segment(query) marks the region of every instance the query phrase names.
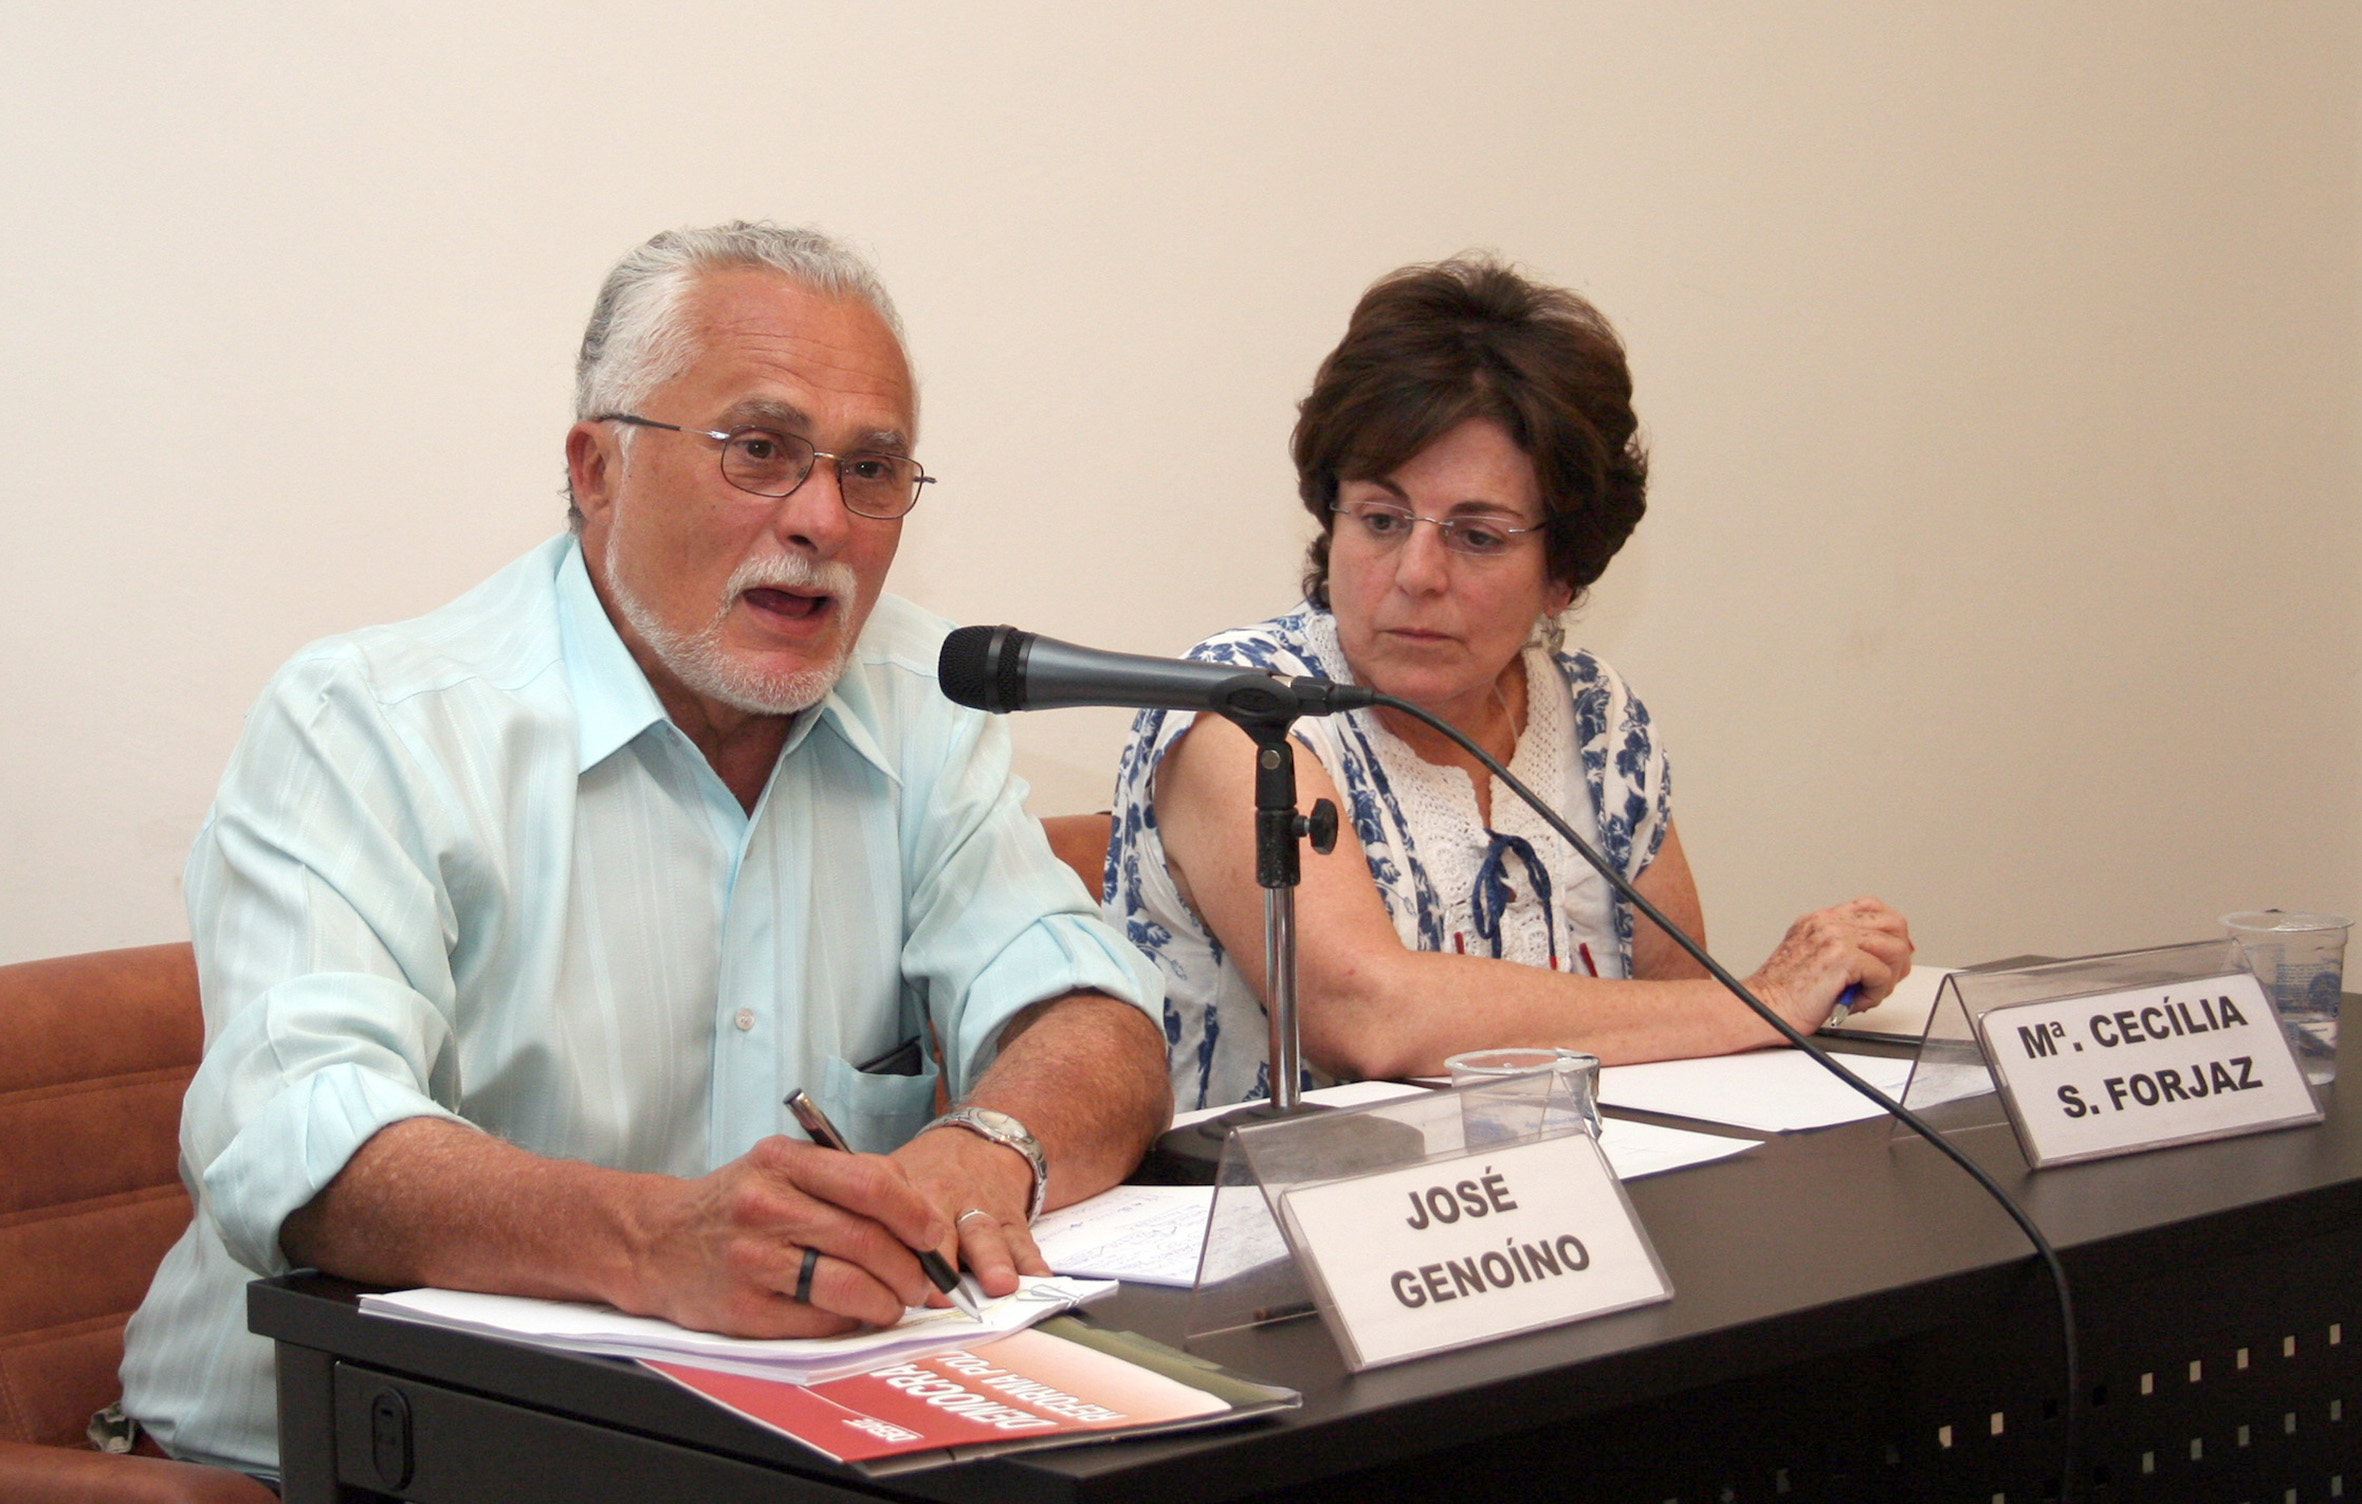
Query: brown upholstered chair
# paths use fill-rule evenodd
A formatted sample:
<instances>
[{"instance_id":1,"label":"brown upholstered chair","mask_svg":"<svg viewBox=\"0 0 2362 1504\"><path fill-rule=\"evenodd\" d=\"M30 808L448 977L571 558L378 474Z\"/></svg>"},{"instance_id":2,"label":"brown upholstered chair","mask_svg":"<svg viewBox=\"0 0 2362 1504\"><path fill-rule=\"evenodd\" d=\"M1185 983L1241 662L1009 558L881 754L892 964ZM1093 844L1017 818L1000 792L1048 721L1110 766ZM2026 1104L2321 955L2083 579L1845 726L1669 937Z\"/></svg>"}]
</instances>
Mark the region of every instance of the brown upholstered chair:
<instances>
[{"instance_id":1,"label":"brown upholstered chair","mask_svg":"<svg viewBox=\"0 0 2362 1504\"><path fill-rule=\"evenodd\" d=\"M107 1504L111 1501L240 1501L269 1504L271 1492L240 1473L140 1456L104 1455L91 1448L84 1431L91 1414L117 1398L123 1330L162 1257L189 1222L192 1207L176 1173L180 1100L201 1054L203 1030L191 947L179 943L0 966L0 1498L19 1504Z\"/></svg>"},{"instance_id":2,"label":"brown upholstered chair","mask_svg":"<svg viewBox=\"0 0 2362 1504\"><path fill-rule=\"evenodd\" d=\"M1104 867L1112 837L1112 817L1107 811L1094 814L1044 817L1041 821L1054 853L1080 877L1087 892L1103 900Z\"/></svg>"}]
</instances>

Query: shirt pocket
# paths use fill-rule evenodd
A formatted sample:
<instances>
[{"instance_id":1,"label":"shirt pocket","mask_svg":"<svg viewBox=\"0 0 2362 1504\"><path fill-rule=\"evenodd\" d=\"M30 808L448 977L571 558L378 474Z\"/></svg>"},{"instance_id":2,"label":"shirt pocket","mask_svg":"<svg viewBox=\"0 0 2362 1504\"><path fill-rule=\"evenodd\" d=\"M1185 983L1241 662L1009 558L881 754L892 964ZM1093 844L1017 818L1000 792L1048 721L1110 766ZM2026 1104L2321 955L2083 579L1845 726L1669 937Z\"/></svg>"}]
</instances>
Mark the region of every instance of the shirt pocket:
<instances>
[{"instance_id":1,"label":"shirt pocket","mask_svg":"<svg viewBox=\"0 0 2362 1504\"><path fill-rule=\"evenodd\" d=\"M939 1067L932 1058L925 1059L918 1075L864 1073L842 1058L831 1056L824 1061L821 1099L830 1118L858 1153L885 1153L904 1145L932 1116Z\"/></svg>"}]
</instances>

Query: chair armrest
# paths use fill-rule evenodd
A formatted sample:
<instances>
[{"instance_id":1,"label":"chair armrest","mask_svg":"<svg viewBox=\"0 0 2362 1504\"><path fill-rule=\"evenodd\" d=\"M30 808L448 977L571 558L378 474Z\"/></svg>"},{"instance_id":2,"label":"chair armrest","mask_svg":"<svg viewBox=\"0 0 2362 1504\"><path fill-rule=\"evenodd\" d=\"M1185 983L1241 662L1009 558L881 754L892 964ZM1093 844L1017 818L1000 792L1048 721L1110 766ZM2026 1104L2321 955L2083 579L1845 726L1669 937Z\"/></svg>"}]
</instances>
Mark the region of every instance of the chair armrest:
<instances>
[{"instance_id":1,"label":"chair armrest","mask_svg":"<svg viewBox=\"0 0 2362 1504\"><path fill-rule=\"evenodd\" d=\"M227 1469L145 1457L0 1441L0 1498L15 1504L277 1504L277 1496L255 1479Z\"/></svg>"}]
</instances>

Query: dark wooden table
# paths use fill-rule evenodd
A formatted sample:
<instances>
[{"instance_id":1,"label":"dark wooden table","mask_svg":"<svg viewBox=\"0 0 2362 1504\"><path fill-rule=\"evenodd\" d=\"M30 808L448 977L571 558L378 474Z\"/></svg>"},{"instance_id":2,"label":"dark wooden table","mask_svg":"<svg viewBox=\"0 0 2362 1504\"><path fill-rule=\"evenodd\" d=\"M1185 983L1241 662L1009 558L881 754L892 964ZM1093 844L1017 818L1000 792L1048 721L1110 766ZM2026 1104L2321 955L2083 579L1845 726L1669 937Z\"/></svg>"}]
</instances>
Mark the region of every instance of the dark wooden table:
<instances>
[{"instance_id":1,"label":"dark wooden table","mask_svg":"<svg viewBox=\"0 0 2362 1504\"><path fill-rule=\"evenodd\" d=\"M2055 1499L2065 1387L2053 1291L2020 1233L1953 1165L1879 1121L1771 1139L1735 1158L1634 1182L1630 1193L1678 1291L1670 1303L1350 1376L1316 1318L1219 1338L1197 1349L1244 1372L1303 1390L1305 1407L1289 1417L1194 1435L1086 1446L867 1481L629 1366L359 1316L348 1284L301 1275L251 1287L250 1324L278 1344L282 1449L290 1504L397 1497L422 1501L903 1499L1204 1504L1238 1499L1497 1498L1714 1501L1789 1498ZM2078 1496L2098 1500L2362 1497L2362 1114L2341 1114L2331 1088L2324 1124L2031 1174L2006 1127L1965 1132L1956 1139L2028 1208L2063 1255L2079 1305L2085 1407ZM1094 1309L1102 1318L1180 1344L1186 1292L1131 1287Z\"/></svg>"}]
</instances>

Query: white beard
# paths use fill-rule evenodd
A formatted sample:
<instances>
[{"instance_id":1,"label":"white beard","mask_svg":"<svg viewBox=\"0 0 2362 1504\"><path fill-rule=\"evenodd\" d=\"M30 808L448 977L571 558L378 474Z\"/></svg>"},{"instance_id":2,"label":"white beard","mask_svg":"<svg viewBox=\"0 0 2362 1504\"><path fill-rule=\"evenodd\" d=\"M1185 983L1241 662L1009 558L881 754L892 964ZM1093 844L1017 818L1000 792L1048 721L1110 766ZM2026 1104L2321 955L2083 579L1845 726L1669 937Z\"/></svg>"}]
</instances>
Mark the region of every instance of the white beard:
<instances>
[{"instance_id":1,"label":"white beard","mask_svg":"<svg viewBox=\"0 0 2362 1504\"><path fill-rule=\"evenodd\" d=\"M856 641L857 625L850 616L859 583L851 567L841 562L815 563L793 552L747 559L734 571L710 620L696 631L677 632L664 625L628 583L619 546L620 530L610 530L605 551L605 574L619 611L660 662L690 691L753 715L790 715L818 705L841 676ZM735 657L724 646L723 637L730 610L744 592L761 586L831 596L840 618L836 648L828 663L810 668L766 670Z\"/></svg>"}]
</instances>

